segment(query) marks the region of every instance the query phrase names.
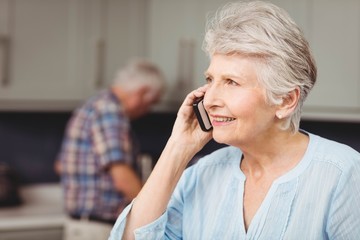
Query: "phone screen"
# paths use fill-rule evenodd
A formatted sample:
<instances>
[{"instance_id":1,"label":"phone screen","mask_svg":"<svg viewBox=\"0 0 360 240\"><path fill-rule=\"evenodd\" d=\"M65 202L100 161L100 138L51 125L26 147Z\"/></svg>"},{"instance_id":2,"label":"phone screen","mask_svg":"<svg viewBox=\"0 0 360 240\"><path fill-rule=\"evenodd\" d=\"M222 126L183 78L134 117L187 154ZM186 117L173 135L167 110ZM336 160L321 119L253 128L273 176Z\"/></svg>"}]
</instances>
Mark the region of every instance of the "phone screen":
<instances>
[{"instance_id":1,"label":"phone screen","mask_svg":"<svg viewBox=\"0 0 360 240\"><path fill-rule=\"evenodd\" d=\"M200 126L203 131L210 131L212 128L211 122L207 113L204 107L203 102L203 98L201 98L199 99L193 103L193 108L197 118Z\"/></svg>"}]
</instances>

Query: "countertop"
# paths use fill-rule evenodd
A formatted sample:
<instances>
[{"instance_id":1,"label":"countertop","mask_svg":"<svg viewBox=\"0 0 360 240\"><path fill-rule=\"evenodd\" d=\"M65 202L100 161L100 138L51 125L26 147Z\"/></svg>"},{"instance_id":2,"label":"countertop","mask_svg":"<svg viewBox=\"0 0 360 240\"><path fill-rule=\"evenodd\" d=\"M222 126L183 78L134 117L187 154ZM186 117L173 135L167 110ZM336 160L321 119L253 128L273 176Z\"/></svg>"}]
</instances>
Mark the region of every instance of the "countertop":
<instances>
[{"instance_id":1,"label":"countertop","mask_svg":"<svg viewBox=\"0 0 360 240\"><path fill-rule=\"evenodd\" d=\"M23 201L22 205L15 207L0 208L0 231L12 231L28 229L64 228L63 227L66 217L63 207L63 200L61 186L57 183L52 184L39 184L27 186L20 188L20 195Z\"/></svg>"}]
</instances>

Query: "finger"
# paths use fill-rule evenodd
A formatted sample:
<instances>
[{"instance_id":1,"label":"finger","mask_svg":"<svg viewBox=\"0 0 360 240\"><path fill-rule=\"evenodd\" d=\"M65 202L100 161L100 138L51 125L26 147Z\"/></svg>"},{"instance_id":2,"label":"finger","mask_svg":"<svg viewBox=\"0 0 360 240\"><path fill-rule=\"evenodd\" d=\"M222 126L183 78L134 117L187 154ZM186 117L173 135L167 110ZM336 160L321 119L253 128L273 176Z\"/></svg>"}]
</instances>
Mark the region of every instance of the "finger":
<instances>
[{"instance_id":1,"label":"finger","mask_svg":"<svg viewBox=\"0 0 360 240\"><path fill-rule=\"evenodd\" d=\"M184 102L184 105L188 105L188 106L193 104L193 103L196 99L204 96L208 87L208 84L206 84L194 90L187 95Z\"/></svg>"}]
</instances>

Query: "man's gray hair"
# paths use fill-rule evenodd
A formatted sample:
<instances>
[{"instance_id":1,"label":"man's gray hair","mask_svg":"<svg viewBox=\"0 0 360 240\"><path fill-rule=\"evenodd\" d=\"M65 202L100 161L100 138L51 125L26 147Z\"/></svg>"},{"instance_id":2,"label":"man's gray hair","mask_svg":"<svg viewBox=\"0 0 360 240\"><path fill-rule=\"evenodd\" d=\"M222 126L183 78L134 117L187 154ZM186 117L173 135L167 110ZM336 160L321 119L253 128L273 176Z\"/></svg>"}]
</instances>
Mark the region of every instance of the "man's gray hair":
<instances>
[{"instance_id":1,"label":"man's gray hair","mask_svg":"<svg viewBox=\"0 0 360 240\"><path fill-rule=\"evenodd\" d=\"M125 67L121 68L117 73L113 81L113 86L119 86L126 90L132 90L138 88L142 86L148 86L155 91L163 91L165 87L165 80L162 71L153 63L147 60L143 59L135 59L128 62Z\"/></svg>"}]
</instances>

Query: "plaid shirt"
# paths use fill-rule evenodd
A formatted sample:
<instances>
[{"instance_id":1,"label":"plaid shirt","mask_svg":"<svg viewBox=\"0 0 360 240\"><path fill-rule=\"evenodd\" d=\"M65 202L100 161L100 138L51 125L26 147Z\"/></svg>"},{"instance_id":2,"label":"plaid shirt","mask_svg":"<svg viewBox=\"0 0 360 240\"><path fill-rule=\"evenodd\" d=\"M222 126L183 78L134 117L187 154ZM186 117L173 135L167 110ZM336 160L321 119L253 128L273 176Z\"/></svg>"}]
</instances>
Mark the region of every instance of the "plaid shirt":
<instances>
[{"instance_id":1,"label":"plaid shirt","mask_svg":"<svg viewBox=\"0 0 360 240\"><path fill-rule=\"evenodd\" d=\"M128 204L124 199L121 193L116 191L110 175L109 176L108 168L111 163L120 162L126 163L136 168L135 151L132 139L129 120L125 115L118 99L108 89L91 98L81 107L75 111L68 124L59 157L62 164L62 183L64 187L65 197L65 206L68 213L80 216L88 216L93 215L104 219L115 220L119 213L119 208Z\"/></svg>"}]
</instances>

